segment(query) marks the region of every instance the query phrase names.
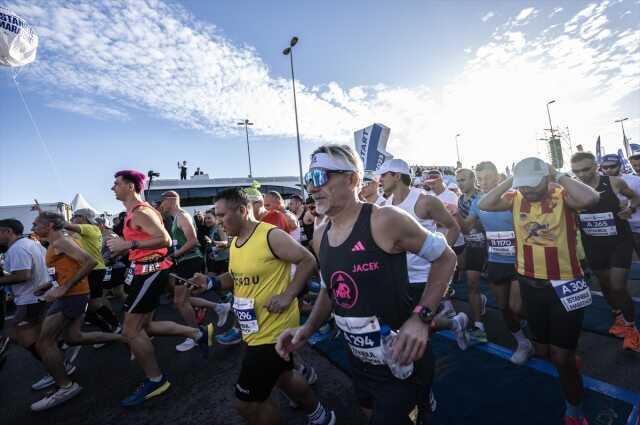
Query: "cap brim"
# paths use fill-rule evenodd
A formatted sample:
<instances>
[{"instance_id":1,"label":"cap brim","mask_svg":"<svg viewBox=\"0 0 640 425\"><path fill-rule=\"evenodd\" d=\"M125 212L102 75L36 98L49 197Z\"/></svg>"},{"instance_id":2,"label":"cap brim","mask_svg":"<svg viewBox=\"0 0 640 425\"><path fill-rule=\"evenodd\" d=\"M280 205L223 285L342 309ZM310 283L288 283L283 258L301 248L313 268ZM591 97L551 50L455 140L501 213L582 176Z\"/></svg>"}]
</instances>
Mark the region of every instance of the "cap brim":
<instances>
[{"instance_id":1,"label":"cap brim","mask_svg":"<svg viewBox=\"0 0 640 425\"><path fill-rule=\"evenodd\" d=\"M516 188L521 187L535 187L539 185L542 180L545 176L515 176L513 180L512 187Z\"/></svg>"}]
</instances>

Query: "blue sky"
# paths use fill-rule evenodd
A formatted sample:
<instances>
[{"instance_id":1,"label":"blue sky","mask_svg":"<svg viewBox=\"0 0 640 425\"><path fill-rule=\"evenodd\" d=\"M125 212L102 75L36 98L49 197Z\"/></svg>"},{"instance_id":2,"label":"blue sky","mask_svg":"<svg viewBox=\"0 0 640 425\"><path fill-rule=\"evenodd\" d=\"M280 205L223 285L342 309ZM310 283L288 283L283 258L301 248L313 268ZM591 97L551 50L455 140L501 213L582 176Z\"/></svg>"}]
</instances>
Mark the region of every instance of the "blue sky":
<instances>
[{"instance_id":1,"label":"blue sky","mask_svg":"<svg viewBox=\"0 0 640 425\"><path fill-rule=\"evenodd\" d=\"M20 69L16 78L41 134L44 147L17 93L13 78L17 70L0 69L1 205L26 203L35 197L43 202L68 201L79 191L99 210L120 210L109 189L114 171L125 167L160 171L163 178L177 176L176 161L183 159L217 177L247 175L245 134L235 123L247 115L255 124L250 133L254 175L296 175L297 161L289 63L281 52L293 34L301 38L294 51L304 166L312 149L322 142L352 143L353 131L378 121L392 128L387 150L416 164L454 164L455 156L454 135L459 132L464 165L491 158L502 167L527 155L545 155L539 139L548 125L545 104L550 99L554 127L569 128L573 143L592 149L598 134L609 152L620 147L620 129L612 121L629 116L624 128L634 141L640 141L640 0L590 2L452 1L361 2L225 1L61 1L0 1L33 25L41 40L36 62Z\"/></svg>"}]
</instances>

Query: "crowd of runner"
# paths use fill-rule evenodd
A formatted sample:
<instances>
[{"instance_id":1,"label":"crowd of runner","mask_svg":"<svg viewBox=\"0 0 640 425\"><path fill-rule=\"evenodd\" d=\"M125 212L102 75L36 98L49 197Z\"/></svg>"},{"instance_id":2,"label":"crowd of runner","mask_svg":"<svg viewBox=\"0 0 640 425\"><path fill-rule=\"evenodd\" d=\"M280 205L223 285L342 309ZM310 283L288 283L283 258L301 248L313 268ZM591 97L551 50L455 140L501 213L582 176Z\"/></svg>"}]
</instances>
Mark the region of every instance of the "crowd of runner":
<instances>
[{"instance_id":1,"label":"crowd of runner","mask_svg":"<svg viewBox=\"0 0 640 425\"><path fill-rule=\"evenodd\" d=\"M32 385L33 391L49 390L30 407L32 411L48 410L77 396L83 389L73 378L78 347L89 345L98 350L106 344L124 344L145 375L144 381L121 401L123 407L135 406L166 392L172 385L156 358L152 337L165 336L185 338L175 348L180 353L196 349L206 358L213 344L246 344L235 389L236 411L251 424L280 424L280 409L270 396L276 388L307 415L310 424L335 424L340 419L317 398L311 387L318 375L294 353L319 332L333 331L347 343L355 392L362 412L373 425L428 423L438 396L431 391L435 370L429 337L440 330L452 331L460 350L489 341L483 321L488 297L480 291L481 280L487 279L505 324L517 344L510 361L521 366L534 354L555 365L566 406L565 425L587 424L582 405L584 391L576 352L585 308L591 304L590 275L595 276L615 318L609 332L622 340L621 349L640 352L640 334L635 324L635 306L626 286L634 249L640 255L640 177L622 173L618 155L605 155L599 163L589 152L578 152L571 159L572 176L558 171L538 158L526 158L516 164L512 176L502 176L491 161L455 170L456 185L447 184L440 170L424 170L417 178L403 159L388 160L376 171L365 171L356 151L345 145L324 145L314 151L304 180L309 198L295 195L286 201L278 192L261 193L257 188L231 188L218 193L211 210L192 216L181 207L179 193L168 190L154 206L142 200L145 175L130 169L115 173L112 191L125 208L112 225L89 209L76 209L70 222L57 213L40 211L29 232L18 219L0 219L0 245L4 248L0 286L3 322L7 294L16 308L0 343L3 352L10 340L41 363L45 375ZM455 312L450 285L464 276L468 289L469 311ZM181 322L155 320L154 314L162 297L170 297ZM232 321L226 332L215 332Z\"/></svg>"}]
</instances>

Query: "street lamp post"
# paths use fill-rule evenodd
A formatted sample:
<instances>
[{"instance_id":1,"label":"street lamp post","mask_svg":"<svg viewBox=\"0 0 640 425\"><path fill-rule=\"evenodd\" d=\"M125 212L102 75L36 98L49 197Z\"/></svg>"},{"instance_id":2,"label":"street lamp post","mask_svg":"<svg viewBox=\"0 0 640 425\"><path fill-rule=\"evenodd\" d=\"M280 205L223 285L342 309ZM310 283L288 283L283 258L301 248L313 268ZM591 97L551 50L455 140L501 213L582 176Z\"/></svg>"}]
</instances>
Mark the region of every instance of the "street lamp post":
<instances>
[{"instance_id":1,"label":"street lamp post","mask_svg":"<svg viewBox=\"0 0 640 425\"><path fill-rule=\"evenodd\" d=\"M295 80L293 62L293 48L297 43L299 39L294 36L290 41L289 46L283 50L283 54L290 57L290 63L292 79L292 83L294 103L294 108L296 128L297 146L299 165L299 171L300 189L304 195L305 187L303 181L300 138L299 131L298 117L297 110L297 103L295 85Z\"/></svg>"},{"instance_id":2,"label":"street lamp post","mask_svg":"<svg viewBox=\"0 0 640 425\"><path fill-rule=\"evenodd\" d=\"M238 122L237 125L246 127L245 128L246 137L247 149L248 156L249 172L249 178L252 178L252 170L251 159L249 142L248 131L248 126L255 124L246 119L242 122Z\"/></svg>"},{"instance_id":3,"label":"street lamp post","mask_svg":"<svg viewBox=\"0 0 640 425\"><path fill-rule=\"evenodd\" d=\"M547 102L546 106L548 114L549 124L550 128L551 138L552 140L554 137L554 132L552 124L549 106L550 104L555 103L555 100L550 100L552 101Z\"/></svg>"},{"instance_id":4,"label":"street lamp post","mask_svg":"<svg viewBox=\"0 0 640 425\"><path fill-rule=\"evenodd\" d=\"M461 164L461 160L460 155L458 137L459 139L460 134L459 133L455 135L455 139L457 156L457 160L458 164Z\"/></svg>"}]
</instances>

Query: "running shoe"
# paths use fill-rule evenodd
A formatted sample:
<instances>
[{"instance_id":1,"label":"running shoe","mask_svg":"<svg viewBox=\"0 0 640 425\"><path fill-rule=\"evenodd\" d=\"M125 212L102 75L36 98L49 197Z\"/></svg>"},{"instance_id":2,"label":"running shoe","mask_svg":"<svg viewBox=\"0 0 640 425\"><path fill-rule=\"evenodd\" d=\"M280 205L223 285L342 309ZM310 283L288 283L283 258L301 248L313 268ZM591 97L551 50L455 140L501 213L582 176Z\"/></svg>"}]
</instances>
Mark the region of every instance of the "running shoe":
<instances>
[{"instance_id":1,"label":"running shoe","mask_svg":"<svg viewBox=\"0 0 640 425\"><path fill-rule=\"evenodd\" d=\"M474 326L469 332L468 330L469 337L471 342L474 343L487 343L488 339L486 331L476 326Z\"/></svg>"},{"instance_id":2,"label":"running shoe","mask_svg":"<svg viewBox=\"0 0 640 425\"><path fill-rule=\"evenodd\" d=\"M192 339L190 338L186 338L183 342L179 344L175 347L178 352L186 352L192 349L197 346L196 342Z\"/></svg>"},{"instance_id":3,"label":"running shoe","mask_svg":"<svg viewBox=\"0 0 640 425\"><path fill-rule=\"evenodd\" d=\"M526 343L519 343L517 348L511 357L510 360L513 364L522 365L526 363L529 358L533 355L534 349L533 344L528 340L526 340Z\"/></svg>"},{"instance_id":4,"label":"running shoe","mask_svg":"<svg viewBox=\"0 0 640 425\"><path fill-rule=\"evenodd\" d=\"M58 387L45 395L45 397L38 401L31 404L31 410L36 412L46 410L61 404L73 398L81 392L83 387L73 381L70 386L66 388Z\"/></svg>"},{"instance_id":5,"label":"running shoe","mask_svg":"<svg viewBox=\"0 0 640 425\"><path fill-rule=\"evenodd\" d=\"M310 425L335 425L336 423L336 416L334 411L327 411L327 415L325 416L325 420L322 422L312 422L310 419L308 423Z\"/></svg>"},{"instance_id":6,"label":"running shoe","mask_svg":"<svg viewBox=\"0 0 640 425\"><path fill-rule=\"evenodd\" d=\"M624 326L628 329L624 337L623 349L634 351L640 353L640 332L636 329L634 325L630 325L628 326Z\"/></svg>"},{"instance_id":7,"label":"running shoe","mask_svg":"<svg viewBox=\"0 0 640 425\"><path fill-rule=\"evenodd\" d=\"M222 345L232 345L240 343L242 340L241 334L239 330L235 328L228 329L228 331L221 335L217 335L216 338L217 342Z\"/></svg>"},{"instance_id":8,"label":"running shoe","mask_svg":"<svg viewBox=\"0 0 640 425\"><path fill-rule=\"evenodd\" d=\"M458 345L460 349L464 351L468 348L469 340L469 336L467 332L468 318L465 313L461 312L456 315L451 319L454 325L452 330L453 330L456 336L456 340Z\"/></svg>"},{"instance_id":9,"label":"running shoe","mask_svg":"<svg viewBox=\"0 0 640 425\"><path fill-rule=\"evenodd\" d=\"M135 391L128 397L121 401L121 405L124 407L129 407L139 405L145 401L162 394L168 390L171 385L165 376L163 376L161 382L153 382L146 378Z\"/></svg>"},{"instance_id":10,"label":"running shoe","mask_svg":"<svg viewBox=\"0 0 640 425\"><path fill-rule=\"evenodd\" d=\"M617 314L615 318L615 320L613 324L610 328L608 332L616 337L621 338L625 338L626 332L627 334L627 329L625 326L622 314Z\"/></svg>"},{"instance_id":11,"label":"running shoe","mask_svg":"<svg viewBox=\"0 0 640 425\"><path fill-rule=\"evenodd\" d=\"M202 333L201 337L197 340L195 342L200 349L205 359L207 358L209 354L210 348L213 344L214 326L211 322L206 326L200 326L199 329Z\"/></svg>"},{"instance_id":12,"label":"running shoe","mask_svg":"<svg viewBox=\"0 0 640 425\"><path fill-rule=\"evenodd\" d=\"M67 363L74 363L82 347L81 345L77 345L75 346L70 347L65 351L64 355L66 364Z\"/></svg>"},{"instance_id":13,"label":"running shoe","mask_svg":"<svg viewBox=\"0 0 640 425\"><path fill-rule=\"evenodd\" d=\"M486 308L487 302L488 300L486 295L482 294L481 295L481 316L485 316L486 314Z\"/></svg>"},{"instance_id":14,"label":"running shoe","mask_svg":"<svg viewBox=\"0 0 640 425\"><path fill-rule=\"evenodd\" d=\"M577 418L569 416L565 416L564 419L564 425L590 425L585 417L579 418Z\"/></svg>"},{"instance_id":15,"label":"running shoe","mask_svg":"<svg viewBox=\"0 0 640 425\"><path fill-rule=\"evenodd\" d=\"M446 318L453 319L453 318L456 314L452 304L449 300L443 300L433 320L437 320L442 318Z\"/></svg>"},{"instance_id":16,"label":"running shoe","mask_svg":"<svg viewBox=\"0 0 640 425\"><path fill-rule=\"evenodd\" d=\"M48 374L33 384L32 385L32 389L38 391L36 390L41 390L53 386L55 383L55 379L50 375ZM68 362L65 362L65 370L67 375L70 376L77 370L76 366Z\"/></svg>"},{"instance_id":17,"label":"running shoe","mask_svg":"<svg viewBox=\"0 0 640 425\"><path fill-rule=\"evenodd\" d=\"M216 305L215 310L216 314L218 317L216 325L219 328L223 327L226 323L228 318L229 313L231 310L231 304L227 303L220 303Z\"/></svg>"}]
</instances>

